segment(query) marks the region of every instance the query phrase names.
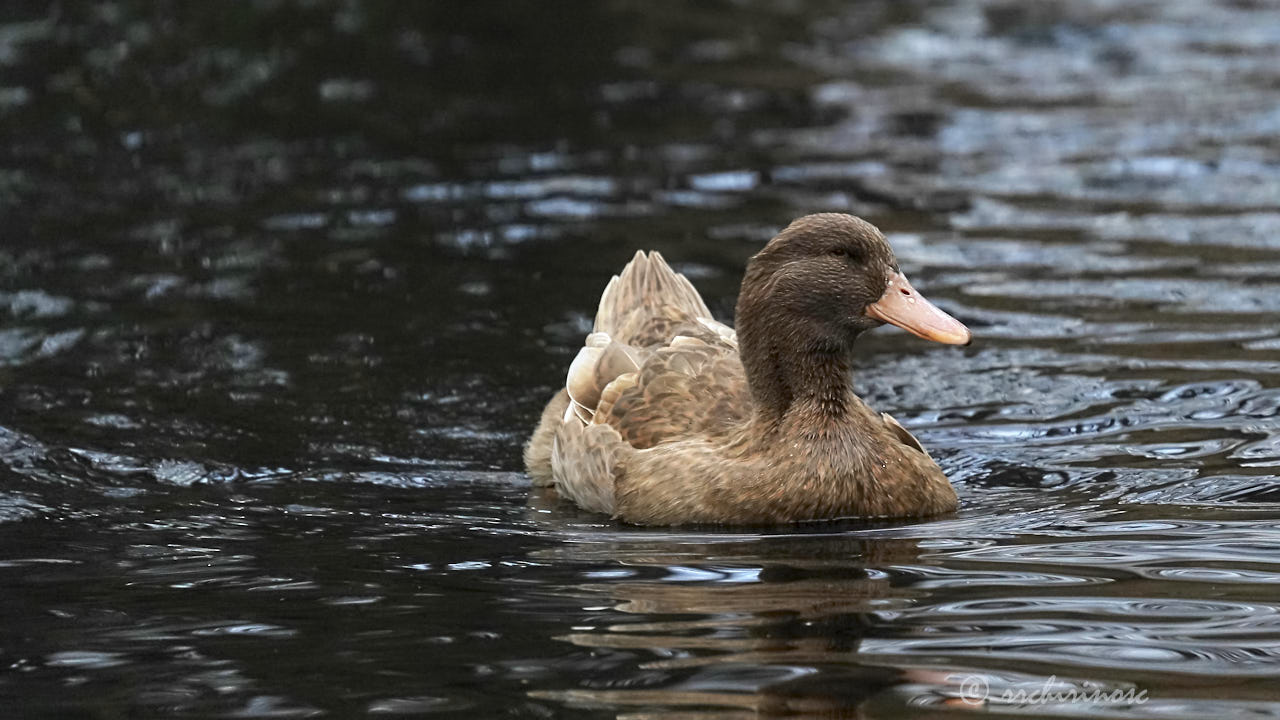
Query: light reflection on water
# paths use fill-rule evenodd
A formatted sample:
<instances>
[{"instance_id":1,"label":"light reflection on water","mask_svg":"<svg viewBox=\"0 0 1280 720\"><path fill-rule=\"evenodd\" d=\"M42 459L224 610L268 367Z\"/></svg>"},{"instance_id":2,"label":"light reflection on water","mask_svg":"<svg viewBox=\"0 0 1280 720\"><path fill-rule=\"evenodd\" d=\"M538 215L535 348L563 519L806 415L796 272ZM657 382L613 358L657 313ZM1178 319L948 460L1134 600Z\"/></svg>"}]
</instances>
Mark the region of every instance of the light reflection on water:
<instances>
[{"instance_id":1,"label":"light reflection on water","mask_svg":"<svg viewBox=\"0 0 1280 720\"><path fill-rule=\"evenodd\" d=\"M1279 717L1280 557L1278 294L1280 17L1263 4L1180 1L1138 6L982 2L738 5L655 14L628 3L580 4L565 16L521 7L264 6L160 8L124 3L0 19L0 59L14 74L0 90L0 114L21 131L3 149L0 197L11 227L0 247L0 551L3 690L29 718L86 714L278 716L459 713L540 717L922 717L968 710L1113 717ZM744 261L789 218L816 209L855 212L884 227L916 284L977 331L973 348L926 347L898 332L866 339L856 382L871 404L894 413L933 450L962 496L956 516L909 524L842 522L749 531L628 529L533 494L519 471L519 447L584 332L601 285L640 246L662 250L727 318ZM1142 704L1001 706L1005 692L1046 686L1146 692ZM964 703L973 682L990 692L985 706Z\"/></svg>"}]
</instances>

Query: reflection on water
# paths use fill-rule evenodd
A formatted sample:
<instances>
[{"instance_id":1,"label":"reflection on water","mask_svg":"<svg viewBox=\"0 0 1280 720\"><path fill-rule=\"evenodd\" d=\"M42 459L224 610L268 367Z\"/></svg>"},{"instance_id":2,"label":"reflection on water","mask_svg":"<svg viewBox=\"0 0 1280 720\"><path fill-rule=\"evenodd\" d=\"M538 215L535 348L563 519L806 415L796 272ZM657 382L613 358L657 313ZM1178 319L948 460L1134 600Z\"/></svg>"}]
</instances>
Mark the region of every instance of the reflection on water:
<instances>
[{"instance_id":1,"label":"reflection on water","mask_svg":"<svg viewBox=\"0 0 1280 720\"><path fill-rule=\"evenodd\" d=\"M558 638L581 648L634 655L633 672L623 679L601 673L584 688L534 694L586 706L702 707L697 717L725 717L724 708L770 715L829 717L840 708L873 714L901 704L976 709L969 684L978 681L987 693L981 706L993 710L1014 693L1052 687L1059 695L1074 687L1080 694L1145 689L1142 703L1106 708L1103 714L1206 717L1228 697L1230 706L1268 712L1275 708L1275 667L1280 641L1273 586L1280 578L1274 561L1280 536L1274 520L1150 519L1143 509L1085 509L1012 509L912 527L844 528L758 535L588 534L534 556L541 560L584 565L582 583L574 588L613 612ZM1004 499L1019 508L1027 498L1009 492Z\"/></svg>"},{"instance_id":2,"label":"reflection on water","mask_svg":"<svg viewBox=\"0 0 1280 720\"><path fill-rule=\"evenodd\" d=\"M0 116L9 127L0 175L0 495L0 693L26 717L470 715L536 717L925 717L962 713L1184 718L1280 716L1280 567L1280 331L1273 321L1280 304L1280 16L1265 3L1178 0L1150 4L729 2L663 10L620 0L555 4L319 4L161 5L127 2L0 10ZM887 230L908 275L978 335L972 348L927 347L899 332L867 338L855 377L863 395L918 433L959 487L960 513L906 526L849 522L744 531L627 529L527 490L519 447L580 341L602 283L639 247L662 250L728 318L744 261L790 218L815 209L857 212ZM1092 691L1130 693L1125 703L1080 700ZM1051 701L1016 701L1048 687Z\"/></svg>"}]
</instances>

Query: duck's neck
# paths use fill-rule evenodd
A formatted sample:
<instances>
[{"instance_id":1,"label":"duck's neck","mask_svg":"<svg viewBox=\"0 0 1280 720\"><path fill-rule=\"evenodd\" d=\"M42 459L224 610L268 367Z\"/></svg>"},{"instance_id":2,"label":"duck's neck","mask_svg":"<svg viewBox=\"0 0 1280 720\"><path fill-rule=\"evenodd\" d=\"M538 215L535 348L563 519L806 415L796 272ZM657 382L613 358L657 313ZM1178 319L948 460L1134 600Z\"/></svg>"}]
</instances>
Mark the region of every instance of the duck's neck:
<instances>
[{"instance_id":1,"label":"duck's neck","mask_svg":"<svg viewBox=\"0 0 1280 720\"><path fill-rule=\"evenodd\" d=\"M780 429L793 422L816 430L841 426L858 400L853 392L851 372L851 357L847 348L823 343L789 344L785 338L776 338L779 342L771 342L764 352L749 352L757 348L746 348L743 359L755 406L755 422L764 429Z\"/></svg>"}]
</instances>

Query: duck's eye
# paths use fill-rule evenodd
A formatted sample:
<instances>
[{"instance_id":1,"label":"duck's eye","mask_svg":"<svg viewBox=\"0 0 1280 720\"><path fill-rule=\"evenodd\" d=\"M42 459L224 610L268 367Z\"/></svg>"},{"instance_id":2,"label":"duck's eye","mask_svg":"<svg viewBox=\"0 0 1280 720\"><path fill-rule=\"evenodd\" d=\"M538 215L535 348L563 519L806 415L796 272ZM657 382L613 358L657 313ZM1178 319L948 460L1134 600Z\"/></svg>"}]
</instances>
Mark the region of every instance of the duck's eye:
<instances>
[{"instance_id":1,"label":"duck's eye","mask_svg":"<svg viewBox=\"0 0 1280 720\"><path fill-rule=\"evenodd\" d=\"M828 253L834 256L848 258L854 258L855 256L853 252L849 248L841 247L837 247L831 249Z\"/></svg>"}]
</instances>

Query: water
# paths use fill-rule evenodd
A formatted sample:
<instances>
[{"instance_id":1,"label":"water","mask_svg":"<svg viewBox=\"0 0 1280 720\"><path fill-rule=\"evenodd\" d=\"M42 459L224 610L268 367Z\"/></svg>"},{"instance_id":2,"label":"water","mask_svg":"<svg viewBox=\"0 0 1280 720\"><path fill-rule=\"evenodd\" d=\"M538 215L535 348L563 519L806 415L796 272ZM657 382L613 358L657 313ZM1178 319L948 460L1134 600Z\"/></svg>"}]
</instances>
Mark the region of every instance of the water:
<instances>
[{"instance_id":1,"label":"water","mask_svg":"<svg viewBox=\"0 0 1280 720\"><path fill-rule=\"evenodd\" d=\"M1012 3L723 2L656 11L642 3L474 4L74 4L0 10L0 210L0 702L22 718L383 716L548 717L926 717L963 712L1128 718L1280 717L1280 327L1280 15L1266 2ZM718 315L730 316L743 262L789 219L814 209L856 212L885 229L915 285L977 332L972 348L931 347L898 331L866 339L856 373L863 395L914 430L956 483L963 507L954 516L907 524L830 523L756 531L630 529L529 493L518 450L577 347L604 282L638 248L660 249L696 282Z\"/></svg>"}]
</instances>

